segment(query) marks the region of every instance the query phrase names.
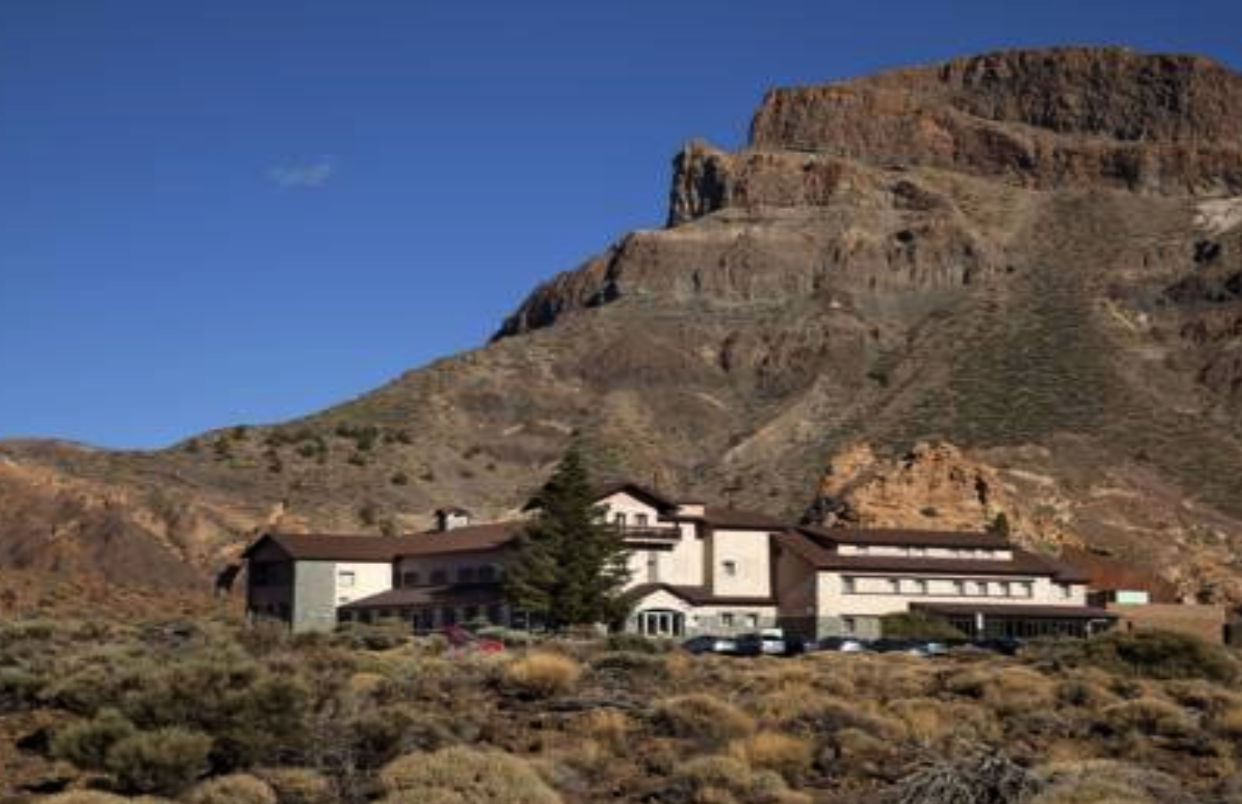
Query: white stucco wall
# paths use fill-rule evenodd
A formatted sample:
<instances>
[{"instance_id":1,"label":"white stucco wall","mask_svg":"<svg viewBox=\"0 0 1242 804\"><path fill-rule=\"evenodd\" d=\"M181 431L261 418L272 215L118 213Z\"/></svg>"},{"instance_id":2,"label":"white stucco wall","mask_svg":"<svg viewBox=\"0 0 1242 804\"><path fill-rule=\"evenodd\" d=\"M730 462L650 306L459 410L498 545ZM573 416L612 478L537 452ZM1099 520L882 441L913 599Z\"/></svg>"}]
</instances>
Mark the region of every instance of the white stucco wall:
<instances>
[{"instance_id":1,"label":"white stucco wall","mask_svg":"<svg viewBox=\"0 0 1242 804\"><path fill-rule=\"evenodd\" d=\"M669 544L672 550L650 550L636 545L629 557L628 564L631 571L630 586L653 582L693 586L704 585L706 581L704 566L704 541L696 537L696 524L688 522L673 523L660 521L657 509L624 492L618 492L600 501L600 505L607 508L606 521L612 523L616 513L625 513L627 526L637 527L638 515L646 515L647 526L657 528L677 528L681 534L679 539ZM656 565L655 579L651 578L648 571L648 555L654 557Z\"/></svg>"},{"instance_id":2,"label":"white stucco wall","mask_svg":"<svg viewBox=\"0 0 1242 804\"><path fill-rule=\"evenodd\" d=\"M1059 586L1046 577L917 573L855 573L819 572L817 582L817 616L876 616L908 610L911 603L953 603L999 605L1053 605L1082 606L1086 604L1086 586L1077 584L1070 587L1068 597L1063 595ZM978 584L987 584L986 594L955 594L953 581L963 581L968 589L975 590ZM856 593L845 592L845 577L854 577ZM1030 596L1022 596L1019 584L1030 583ZM899 592L887 591L893 578L900 582ZM926 595L917 591L916 581L926 582ZM1004 596L1001 591L1006 582L1013 595Z\"/></svg>"},{"instance_id":3,"label":"white stucco wall","mask_svg":"<svg viewBox=\"0 0 1242 804\"><path fill-rule=\"evenodd\" d=\"M766 597L772 595L770 534L763 531L749 531L718 529L713 532L712 567L712 592L718 596ZM733 563L734 571L731 575L727 570L728 561Z\"/></svg>"},{"instance_id":4,"label":"white stucco wall","mask_svg":"<svg viewBox=\"0 0 1242 804\"><path fill-rule=\"evenodd\" d=\"M385 591L392 588L392 564L387 562L336 562L334 571L335 583L335 601L338 606ZM353 574L353 584L349 583L349 573Z\"/></svg>"}]
</instances>

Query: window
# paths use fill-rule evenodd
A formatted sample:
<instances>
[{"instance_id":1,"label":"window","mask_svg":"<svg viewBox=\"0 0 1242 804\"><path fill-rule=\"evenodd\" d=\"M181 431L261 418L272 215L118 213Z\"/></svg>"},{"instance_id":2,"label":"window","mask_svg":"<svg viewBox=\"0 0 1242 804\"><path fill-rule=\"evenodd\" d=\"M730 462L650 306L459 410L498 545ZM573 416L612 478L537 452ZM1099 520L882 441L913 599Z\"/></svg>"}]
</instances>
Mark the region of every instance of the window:
<instances>
[{"instance_id":1,"label":"window","mask_svg":"<svg viewBox=\"0 0 1242 804\"><path fill-rule=\"evenodd\" d=\"M1011 597L1013 593L1012 585L1008 581L999 583L999 595L1003 597Z\"/></svg>"},{"instance_id":2,"label":"window","mask_svg":"<svg viewBox=\"0 0 1242 804\"><path fill-rule=\"evenodd\" d=\"M462 583L470 583L475 581L476 573L474 567L462 567L458 569L458 581Z\"/></svg>"},{"instance_id":3,"label":"window","mask_svg":"<svg viewBox=\"0 0 1242 804\"><path fill-rule=\"evenodd\" d=\"M646 562L647 582L654 583L659 581L659 555L657 551L653 550L646 551Z\"/></svg>"},{"instance_id":4,"label":"window","mask_svg":"<svg viewBox=\"0 0 1242 804\"><path fill-rule=\"evenodd\" d=\"M855 548L857 555L867 555L870 551L869 546L865 545L859 545Z\"/></svg>"},{"instance_id":5,"label":"window","mask_svg":"<svg viewBox=\"0 0 1242 804\"><path fill-rule=\"evenodd\" d=\"M489 565L479 568L478 573L478 580L481 582L494 582L496 579L496 572L495 567Z\"/></svg>"},{"instance_id":6,"label":"window","mask_svg":"<svg viewBox=\"0 0 1242 804\"><path fill-rule=\"evenodd\" d=\"M856 619L851 616L846 616L841 618L842 628L842 634L848 636L855 635L857 627Z\"/></svg>"},{"instance_id":7,"label":"window","mask_svg":"<svg viewBox=\"0 0 1242 804\"><path fill-rule=\"evenodd\" d=\"M419 573L415 571L408 571L403 573L402 580L402 586L407 587L417 586L419 583Z\"/></svg>"},{"instance_id":8,"label":"window","mask_svg":"<svg viewBox=\"0 0 1242 804\"><path fill-rule=\"evenodd\" d=\"M615 526L619 528L624 528L626 524L627 515L623 512L619 512L614 515L613 521Z\"/></svg>"},{"instance_id":9,"label":"window","mask_svg":"<svg viewBox=\"0 0 1242 804\"><path fill-rule=\"evenodd\" d=\"M891 578L887 580L888 589L889 593L894 594L900 593L900 579L895 578Z\"/></svg>"},{"instance_id":10,"label":"window","mask_svg":"<svg viewBox=\"0 0 1242 804\"><path fill-rule=\"evenodd\" d=\"M745 621L747 629L753 629L758 627L758 615L753 613L749 613L745 615Z\"/></svg>"},{"instance_id":11,"label":"window","mask_svg":"<svg viewBox=\"0 0 1242 804\"><path fill-rule=\"evenodd\" d=\"M917 595L927 595L928 591L928 584L926 580L922 579L914 579L912 582L913 593Z\"/></svg>"},{"instance_id":12,"label":"window","mask_svg":"<svg viewBox=\"0 0 1242 804\"><path fill-rule=\"evenodd\" d=\"M1056 586L1060 598L1065 599L1072 597L1072 588L1070 584L1058 583Z\"/></svg>"},{"instance_id":13,"label":"window","mask_svg":"<svg viewBox=\"0 0 1242 804\"><path fill-rule=\"evenodd\" d=\"M643 528L647 527L649 523L648 515L645 513L635 514L635 523L636 527Z\"/></svg>"},{"instance_id":14,"label":"window","mask_svg":"<svg viewBox=\"0 0 1242 804\"><path fill-rule=\"evenodd\" d=\"M720 615L721 626L727 628L733 628L735 620L733 612L725 612Z\"/></svg>"},{"instance_id":15,"label":"window","mask_svg":"<svg viewBox=\"0 0 1242 804\"><path fill-rule=\"evenodd\" d=\"M857 594L857 579L852 576L845 576L842 578L843 592L845 594Z\"/></svg>"},{"instance_id":16,"label":"window","mask_svg":"<svg viewBox=\"0 0 1242 804\"><path fill-rule=\"evenodd\" d=\"M1029 581L1018 582L1017 589L1019 597L1029 598L1033 596L1033 584Z\"/></svg>"},{"instance_id":17,"label":"window","mask_svg":"<svg viewBox=\"0 0 1242 804\"><path fill-rule=\"evenodd\" d=\"M926 556L926 548L922 547L909 547L909 555L913 557L922 557Z\"/></svg>"},{"instance_id":18,"label":"window","mask_svg":"<svg viewBox=\"0 0 1242 804\"><path fill-rule=\"evenodd\" d=\"M955 580L952 582L954 595L959 596L966 596L966 586L964 581L960 580Z\"/></svg>"},{"instance_id":19,"label":"window","mask_svg":"<svg viewBox=\"0 0 1242 804\"><path fill-rule=\"evenodd\" d=\"M988 590L988 586L987 582L982 581L972 582L973 595L982 596L987 596Z\"/></svg>"},{"instance_id":20,"label":"window","mask_svg":"<svg viewBox=\"0 0 1242 804\"><path fill-rule=\"evenodd\" d=\"M733 560L723 560L722 565L724 574L729 577L736 577L738 568L737 562Z\"/></svg>"},{"instance_id":21,"label":"window","mask_svg":"<svg viewBox=\"0 0 1242 804\"><path fill-rule=\"evenodd\" d=\"M338 573L338 584L342 587L353 587L356 583L356 573L352 570L340 570Z\"/></svg>"},{"instance_id":22,"label":"window","mask_svg":"<svg viewBox=\"0 0 1242 804\"><path fill-rule=\"evenodd\" d=\"M447 575L445 570L441 569L431 570L430 577L430 583L437 585L441 585L447 583Z\"/></svg>"}]
</instances>

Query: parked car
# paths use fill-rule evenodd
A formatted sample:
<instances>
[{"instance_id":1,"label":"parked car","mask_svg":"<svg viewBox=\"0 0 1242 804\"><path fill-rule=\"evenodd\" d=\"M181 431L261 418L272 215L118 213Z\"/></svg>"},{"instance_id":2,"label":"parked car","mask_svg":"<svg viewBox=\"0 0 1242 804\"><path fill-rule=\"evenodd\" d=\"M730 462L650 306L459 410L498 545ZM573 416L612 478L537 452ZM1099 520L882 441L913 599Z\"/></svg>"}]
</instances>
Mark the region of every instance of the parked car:
<instances>
[{"instance_id":1,"label":"parked car","mask_svg":"<svg viewBox=\"0 0 1242 804\"><path fill-rule=\"evenodd\" d=\"M836 636L822 638L816 645L816 650L849 653L857 653L868 652L869 648L864 642L858 639L847 637Z\"/></svg>"},{"instance_id":2,"label":"parked car","mask_svg":"<svg viewBox=\"0 0 1242 804\"><path fill-rule=\"evenodd\" d=\"M702 635L688 639L682 643L682 648L690 653L698 655L705 654L713 654L730 655L738 652L738 645L735 639L727 637L707 635Z\"/></svg>"},{"instance_id":3,"label":"parked car","mask_svg":"<svg viewBox=\"0 0 1242 804\"><path fill-rule=\"evenodd\" d=\"M777 656L786 655L788 647L783 632L778 629L765 629L764 632L744 634L737 638L737 655L748 656L773 655Z\"/></svg>"}]
</instances>

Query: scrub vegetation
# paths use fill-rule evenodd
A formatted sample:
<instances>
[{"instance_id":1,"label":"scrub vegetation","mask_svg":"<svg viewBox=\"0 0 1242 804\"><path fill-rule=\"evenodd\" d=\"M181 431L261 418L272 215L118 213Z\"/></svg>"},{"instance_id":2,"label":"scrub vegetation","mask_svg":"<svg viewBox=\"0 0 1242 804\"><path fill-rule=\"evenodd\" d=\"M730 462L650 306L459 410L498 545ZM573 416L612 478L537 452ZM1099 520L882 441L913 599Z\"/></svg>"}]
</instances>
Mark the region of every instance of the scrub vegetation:
<instances>
[{"instance_id":1,"label":"scrub vegetation","mask_svg":"<svg viewBox=\"0 0 1242 804\"><path fill-rule=\"evenodd\" d=\"M702 804L884 804L1102 804L1106 802L1235 804L1242 800L1242 697L1235 658L1227 650L1167 634L1111 634L1091 641L1035 643L1014 659L976 652L930 659L909 656L819 653L791 659L696 656L635 638L542 640L497 654L452 651L438 638L405 638L390 623L323 635L293 636L276 628L220 620L188 624L115 625L62 621L10 622L0 627L0 802L246 804L470 803L571 804L603 801Z\"/></svg>"}]
</instances>

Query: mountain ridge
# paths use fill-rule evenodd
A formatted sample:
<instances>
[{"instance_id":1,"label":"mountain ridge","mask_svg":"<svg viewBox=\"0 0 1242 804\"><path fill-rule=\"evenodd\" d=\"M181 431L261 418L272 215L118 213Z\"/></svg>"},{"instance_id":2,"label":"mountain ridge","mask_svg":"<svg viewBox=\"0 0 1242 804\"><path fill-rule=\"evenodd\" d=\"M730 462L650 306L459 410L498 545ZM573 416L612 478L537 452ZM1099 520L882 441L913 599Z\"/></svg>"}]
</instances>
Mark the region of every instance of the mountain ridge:
<instances>
[{"instance_id":1,"label":"mountain ridge","mask_svg":"<svg viewBox=\"0 0 1242 804\"><path fill-rule=\"evenodd\" d=\"M1056 531L1170 574L1186 593L1242 600L1230 562L1242 544L1242 160L1242 77L1211 60L1098 47L989 53L852 81L770 91L754 117L750 144L735 154L692 141L674 158L667 228L632 232L577 268L554 276L523 300L486 345L408 372L362 397L285 424L208 432L167 450L135 453L85 452L47 443L0 444L0 456L68 482L114 488L127 529L200 571L230 560L246 536L262 526L395 532L420 528L439 504L464 504L483 518L510 514L553 464L573 432L586 441L600 475L625 476L794 518L817 506L832 459L865 442L894 473L917 443L945 443L1020 487L1024 470L1053 480L1029 487L1024 522L1043 504L1069 518ZM41 539L29 522L82 521L51 481L23 485L0 476L0 504L40 514L19 518L0 505L0 535L36 556ZM967 501L941 520L958 526L996 514ZM1201 589L1181 568L1226 565ZM1056 550L1053 530L1033 526L1031 537ZM922 526L933 525L912 506L898 506ZM93 526L81 526L76 538L89 543ZM1160 511L1133 502L1160 499Z\"/></svg>"}]
</instances>

